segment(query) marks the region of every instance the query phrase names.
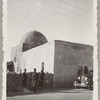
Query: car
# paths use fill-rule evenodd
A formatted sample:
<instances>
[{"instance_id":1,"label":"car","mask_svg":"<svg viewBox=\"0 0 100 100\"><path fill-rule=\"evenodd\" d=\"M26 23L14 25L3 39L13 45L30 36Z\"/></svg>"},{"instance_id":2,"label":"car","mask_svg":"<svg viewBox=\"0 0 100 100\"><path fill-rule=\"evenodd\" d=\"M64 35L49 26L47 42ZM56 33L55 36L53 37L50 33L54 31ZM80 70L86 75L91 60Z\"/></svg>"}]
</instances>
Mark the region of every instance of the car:
<instances>
[{"instance_id":1,"label":"car","mask_svg":"<svg viewBox=\"0 0 100 100\"><path fill-rule=\"evenodd\" d=\"M88 82L89 84L88 79L86 76L82 76L80 77L79 77L75 80L73 85L74 85L75 88L81 87L84 88L88 88L89 86Z\"/></svg>"}]
</instances>

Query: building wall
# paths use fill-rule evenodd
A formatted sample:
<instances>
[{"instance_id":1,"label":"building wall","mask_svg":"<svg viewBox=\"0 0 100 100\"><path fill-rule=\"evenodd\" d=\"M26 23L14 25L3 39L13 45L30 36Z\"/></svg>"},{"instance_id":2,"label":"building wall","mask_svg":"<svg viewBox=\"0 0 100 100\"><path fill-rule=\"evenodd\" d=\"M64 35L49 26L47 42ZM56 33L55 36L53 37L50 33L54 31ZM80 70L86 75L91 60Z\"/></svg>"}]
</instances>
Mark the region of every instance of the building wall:
<instances>
[{"instance_id":1,"label":"building wall","mask_svg":"<svg viewBox=\"0 0 100 100\"><path fill-rule=\"evenodd\" d=\"M25 69L26 67L27 71L27 72L31 72L35 69L33 68L36 68L38 73L39 72L41 71L42 62L44 62L44 71L48 72L53 73L54 63L54 44L52 41L51 43L47 43L40 46L36 47L24 52L23 53L22 62L21 60L22 64L21 65L23 66L22 69Z\"/></svg>"},{"instance_id":2,"label":"building wall","mask_svg":"<svg viewBox=\"0 0 100 100\"><path fill-rule=\"evenodd\" d=\"M18 45L12 48L11 51L11 61L13 61L14 65L14 70L15 72L19 72L20 70L19 69L21 68L21 64L22 54L22 46L23 45L19 44Z\"/></svg>"},{"instance_id":3,"label":"building wall","mask_svg":"<svg viewBox=\"0 0 100 100\"><path fill-rule=\"evenodd\" d=\"M54 86L58 86L62 87L70 85L74 84L73 83L73 82L77 76L78 67L81 66L88 66L90 71L91 70L93 69L93 47L91 46L80 44L73 43L61 41L57 41L56 39L55 44L55 48L54 63Z\"/></svg>"},{"instance_id":4,"label":"building wall","mask_svg":"<svg viewBox=\"0 0 100 100\"><path fill-rule=\"evenodd\" d=\"M16 57L16 60L14 60L15 68L17 70L16 68L19 67L19 71L23 72L24 69L27 69L27 72L32 72L34 69L35 67L37 70L37 72L41 72L42 62L44 62L44 71L55 74L54 75L53 79L54 85L53 83L54 87L57 86L63 87L65 86L72 85L73 83L73 82L77 76L78 67L81 66L88 66L90 71L91 70L93 69L93 47L88 45L72 43L68 42L55 40L56 41L50 42L45 44L31 49L24 52L21 52L21 46L17 46L17 51L16 53L12 52L17 56L12 57L12 58ZM13 50L14 51L16 51L15 47Z\"/></svg>"}]
</instances>

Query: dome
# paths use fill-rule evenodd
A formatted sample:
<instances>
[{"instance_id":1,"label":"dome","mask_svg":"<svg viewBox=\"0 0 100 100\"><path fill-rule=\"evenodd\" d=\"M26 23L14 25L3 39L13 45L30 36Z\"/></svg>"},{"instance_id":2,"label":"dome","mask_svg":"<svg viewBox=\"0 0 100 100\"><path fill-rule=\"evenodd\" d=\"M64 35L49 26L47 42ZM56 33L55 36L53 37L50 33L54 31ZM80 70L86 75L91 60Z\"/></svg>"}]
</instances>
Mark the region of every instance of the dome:
<instances>
[{"instance_id":1,"label":"dome","mask_svg":"<svg viewBox=\"0 0 100 100\"><path fill-rule=\"evenodd\" d=\"M37 31L32 31L30 32L29 32L25 35L24 36L21 41L21 44L26 43L30 43L43 44L48 42L45 36L41 33Z\"/></svg>"}]
</instances>

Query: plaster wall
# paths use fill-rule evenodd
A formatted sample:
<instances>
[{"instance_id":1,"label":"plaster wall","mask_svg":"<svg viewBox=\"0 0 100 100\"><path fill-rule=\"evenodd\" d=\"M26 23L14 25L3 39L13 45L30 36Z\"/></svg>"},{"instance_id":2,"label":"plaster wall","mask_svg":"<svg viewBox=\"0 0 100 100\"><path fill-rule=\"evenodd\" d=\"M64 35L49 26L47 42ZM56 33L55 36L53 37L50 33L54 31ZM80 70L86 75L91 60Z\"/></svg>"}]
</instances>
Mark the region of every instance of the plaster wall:
<instances>
[{"instance_id":1,"label":"plaster wall","mask_svg":"<svg viewBox=\"0 0 100 100\"><path fill-rule=\"evenodd\" d=\"M55 44L54 60L54 77L53 82L54 80L54 86L58 86L62 87L72 85L74 81L77 76L78 67L81 66L88 66L89 70L92 70L93 68L93 47L88 45L73 43L62 41L57 41L56 39Z\"/></svg>"},{"instance_id":2,"label":"plaster wall","mask_svg":"<svg viewBox=\"0 0 100 100\"><path fill-rule=\"evenodd\" d=\"M17 46L13 47L12 46L11 53L11 59L9 60L13 61L14 65L14 70L15 72L19 72L21 70L19 70L21 67L21 63L22 59L21 61L22 57L22 44L18 44Z\"/></svg>"},{"instance_id":3,"label":"plaster wall","mask_svg":"<svg viewBox=\"0 0 100 100\"><path fill-rule=\"evenodd\" d=\"M54 42L50 42L45 44L44 44L40 46L36 47L24 52L23 53L22 61L20 62L22 62L21 66L22 64L22 69L25 69L26 67L27 71L28 72L32 72L34 69L35 67L38 73L39 72L41 71L42 62L44 62L44 71L48 72L53 73L54 69L53 71L54 67Z\"/></svg>"}]
</instances>

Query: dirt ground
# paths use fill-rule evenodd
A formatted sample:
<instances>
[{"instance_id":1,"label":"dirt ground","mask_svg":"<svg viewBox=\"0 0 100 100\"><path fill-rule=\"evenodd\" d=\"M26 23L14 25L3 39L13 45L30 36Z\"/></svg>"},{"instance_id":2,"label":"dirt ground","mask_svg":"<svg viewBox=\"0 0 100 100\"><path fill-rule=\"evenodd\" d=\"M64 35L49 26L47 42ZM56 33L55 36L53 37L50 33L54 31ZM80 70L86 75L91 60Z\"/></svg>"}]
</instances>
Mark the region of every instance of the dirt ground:
<instances>
[{"instance_id":1,"label":"dirt ground","mask_svg":"<svg viewBox=\"0 0 100 100\"><path fill-rule=\"evenodd\" d=\"M28 89L24 89L24 92L19 92L9 93L7 97L7 100L92 100L93 95L93 91L86 89L47 89L39 90L35 93L31 93L33 92L26 90Z\"/></svg>"}]
</instances>

